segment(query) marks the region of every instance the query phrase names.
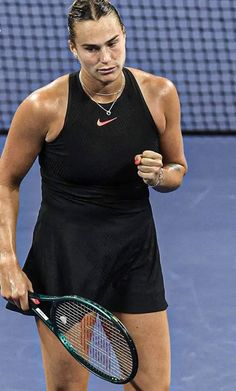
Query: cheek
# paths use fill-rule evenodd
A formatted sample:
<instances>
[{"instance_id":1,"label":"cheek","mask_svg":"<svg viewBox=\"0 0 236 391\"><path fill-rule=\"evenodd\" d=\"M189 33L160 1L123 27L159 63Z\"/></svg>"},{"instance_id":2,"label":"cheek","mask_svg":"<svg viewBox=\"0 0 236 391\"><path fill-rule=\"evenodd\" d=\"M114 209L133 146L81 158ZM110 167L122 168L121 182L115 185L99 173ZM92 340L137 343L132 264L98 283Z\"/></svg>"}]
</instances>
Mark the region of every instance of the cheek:
<instances>
[{"instance_id":1,"label":"cheek","mask_svg":"<svg viewBox=\"0 0 236 391\"><path fill-rule=\"evenodd\" d=\"M97 57L96 55L86 54L84 55L80 58L80 61L81 65L90 66L91 66L97 63Z\"/></svg>"},{"instance_id":2,"label":"cheek","mask_svg":"<svg viewBox=\"0 0 236 391\"><path fill-rule=\"evenodd\" d=\"M119 56L122 60L125 56L125 51L126 53L125 48L125 47L122 46L118 48L115 50L115 55L118 59Z\"/></svg>"}]
</instances>

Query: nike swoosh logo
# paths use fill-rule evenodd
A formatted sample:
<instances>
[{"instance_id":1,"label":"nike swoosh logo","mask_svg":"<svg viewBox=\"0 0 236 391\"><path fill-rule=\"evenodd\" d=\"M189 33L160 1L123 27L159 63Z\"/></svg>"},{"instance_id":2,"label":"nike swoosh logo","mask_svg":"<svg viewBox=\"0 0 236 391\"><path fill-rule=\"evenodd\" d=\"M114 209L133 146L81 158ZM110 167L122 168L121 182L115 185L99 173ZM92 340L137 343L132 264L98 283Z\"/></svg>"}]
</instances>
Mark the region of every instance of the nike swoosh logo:
<instances>
[{"instance_id":1,"label":"nike swoosh logo","mask_svg":"<svg viewBox=\"0 0 236 391\"><path fill-rule=\"evenodd\" d=\"M106 125L111 122L117 119L117 117L113 118L109 120L105 121L100 121L100 119L97 120L97 126L101 126L99 127Z\"/></svg>"}]
</instances>

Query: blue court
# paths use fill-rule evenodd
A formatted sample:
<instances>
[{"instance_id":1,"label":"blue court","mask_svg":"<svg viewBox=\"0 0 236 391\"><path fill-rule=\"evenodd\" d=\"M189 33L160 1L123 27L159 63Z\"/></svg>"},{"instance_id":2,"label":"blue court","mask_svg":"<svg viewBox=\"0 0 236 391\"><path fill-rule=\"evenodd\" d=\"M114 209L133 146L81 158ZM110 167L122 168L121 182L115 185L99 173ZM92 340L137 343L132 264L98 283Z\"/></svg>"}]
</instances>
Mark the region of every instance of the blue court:
<instances>
[{"instance_id":1,"label":"blue court","mask_svg":"<svg viewBox=\"0 0 236 391\"><path fill-rule=\"evenodd\" d=\"M236 137L192 137L185 137L185 148L190 170L182 187L178 191L167 194L151 193L151 197L161 251L163 269L169 306L169 317L172 342L172 391L236 391L236 307L235 303L236 289L235 235L236 231L236 190L235 161ZM0 391L45 391L38 339L33 319L12 313L4 309L5 303L1 299L0 326ZM31 242L32 229L35 221L40 200L40 188L38 167L36 163L22 184L21 201L18 229L17 251L19 259L23 263ZM110 384L91 376L89 391L120 391L122 387ZM5 140L2 136L0 140L2 149Z\"/></svg>"}]
</instances>

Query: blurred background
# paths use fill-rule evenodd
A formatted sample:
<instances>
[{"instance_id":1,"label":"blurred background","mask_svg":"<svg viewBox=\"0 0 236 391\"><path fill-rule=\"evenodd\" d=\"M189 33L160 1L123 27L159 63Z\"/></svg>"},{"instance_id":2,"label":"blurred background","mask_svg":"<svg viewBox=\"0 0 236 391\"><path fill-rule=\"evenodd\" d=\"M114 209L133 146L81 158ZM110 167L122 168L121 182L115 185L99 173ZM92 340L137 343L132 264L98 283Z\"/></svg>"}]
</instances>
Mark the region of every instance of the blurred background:
<instances>
[{"instance_id":1,"label":"blurred background","mask_svg":"<svg viewBox=\"0 0 236 391\"><path fill-rule=\"evenodd\" d=\"M182 104L182 125L184 133L194 132L211 134L236 131L235 91L236 87L235 71L236 57L236 37L235 24L236 4L234 0L148 0L124 1L114 0L113 4L119 9L127 30L127 66L137 67L149 72L167 77L175 83L179 92ZM16 107L29 93L61 75L78 69L78 65L69 51L67 45L67 20L66 15L71 2L66 0L58 2L42 0L2 0L0 6L0 71L0 132L7 130Z\"/></svg>"}]
</instances>

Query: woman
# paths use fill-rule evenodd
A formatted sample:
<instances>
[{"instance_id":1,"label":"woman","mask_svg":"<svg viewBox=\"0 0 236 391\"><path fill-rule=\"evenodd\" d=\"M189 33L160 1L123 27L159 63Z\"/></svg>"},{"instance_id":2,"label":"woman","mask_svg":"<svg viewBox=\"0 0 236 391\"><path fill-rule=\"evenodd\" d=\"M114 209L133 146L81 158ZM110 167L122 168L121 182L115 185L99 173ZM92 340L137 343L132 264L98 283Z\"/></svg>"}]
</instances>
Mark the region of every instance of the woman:
<instances>
[{"instance_id":1,"label":"woman","mask_svg":"<svg viewBox=\"0 0 236 391\"><path fill-rule=\"evenodd\" d=\"M170 81L133 68L125 68L125 29L117 11L110 3L104 0L77 0L72 5L68 16L70 49L80 63L80 71L60 77L48 85L32 93L18 108L12 122L0 163L1 228L0 243L1 254L0 281L2 296L15 303L21 311L28 311L28 291L34 290L40 293L56 295L77 294L98 302L114 312L128 328L137 347L139 358L139 369L134 383L125 385L125 390L169 391L170 377L170 347L165 295L155 231L148 195L148 185L161 192L173 191L180 186L187 169L180 127L180 108L176 89ZM42 178L42 202L34 233L32 246L22 271L17 260L15 245L15 237L20 183L38 155ZM41 321L37 319L47 386L48 391L83 391L87 389L88 372L72 359Z\"/></svg>"}]
</instances>

